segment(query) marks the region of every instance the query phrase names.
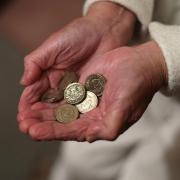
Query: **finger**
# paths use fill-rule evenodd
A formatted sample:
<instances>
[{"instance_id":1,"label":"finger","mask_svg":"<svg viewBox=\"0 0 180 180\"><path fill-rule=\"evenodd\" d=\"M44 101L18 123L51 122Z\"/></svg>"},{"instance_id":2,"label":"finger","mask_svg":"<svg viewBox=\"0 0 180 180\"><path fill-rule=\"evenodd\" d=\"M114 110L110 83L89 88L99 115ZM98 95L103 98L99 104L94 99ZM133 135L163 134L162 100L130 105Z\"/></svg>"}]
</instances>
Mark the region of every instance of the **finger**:
<instances>
[{"instance_id":1,"label":"finger","mask_svg":"<svg viewBox=\"0 0 180 180\"><path fill-rule=\"evenodd\" d=\"M53 121L49 122L51 121L42 122L34 125L29 129L29 134L33 139L38 140L72 140L81 141L85 141L86 137L85 139L87 128L88 130L89 123L90 122L85 119L82 119L66 125Z\"/></svg>"},{"instance_id":2,"label":"finger","mask_svg":"<svg viewBox=\"0 0 180 180\"><path fill-rule=\"evenodd\" d=\"M47 41L48 42L43 43L39 48L31 53L25 57L24 62L24 72L20 82L21 82L22 85L26 85L26 86L31 84L38 80L39 80L40 77L44 70L46 70L54 64L55 58L50 58L54 53L55 55L56 46L55 44Z\"/></svg>"},{"instance_id":3,"label":"finger","mask_svg":"<svg viewBox=\"0 0 180 180\"><path fill-rule=\"evenodd\" d=\"M51 66L52 69L54 64L55 66L56 57L54 57L50 54L56 53L54 52L55 46L53 50L52 46L50 49L47 47L45 47L49 45L44 45L40 47L40 48L33 52L29 55L25 57L24 62L24 73L21 79L20 83L27 86L30 85L36 81L38 81L45 70L47 71ZM50 79L57 77L57 73L56 72L50 74ZM52 81L50 82L54 82L56 81ZM52 85L53 87L53 84Z\"/></svg>"},{"instance_id":4,"label":"finger","mask_svg":"<svg viewBox=\"0 0 180 180\"><path fill-rule=\"evenodd\" d=\"M24 121L21 121L19 124L19 130L23 133L28 134L30 127L35 124L39 123L40 122L35 119L28 119Z\"/></svg>"},{"instance_id":5,"label":"finger","mask_svg":"<svg viewBox=\"0 0 180 180\"><path fill-rule=\"evenodd\" d=\"M46 90L47 90L49 86L49 82L47 78L48 77L43 76L41 79L32 85L29 86L25 88L21 97L20 100L18 108L19 112L24 111L27 109L29 109L32 105L34 103L38 101L41 96L45 91Z\"/></svg>"},{"instance_id":6,"label":"finger","mask_svg":"<svg viewBox=\"0 0 180 180\"><path fill-rule=\"evenodd\" d=\"M52 69L53 70L49 70L48 76L50 84L50 87L55 89L56 88L57 88L60 82L64 75L64 71L60 70Z\"/></svg>"},{"instance_id":7,"label":"finger","mask_svg":"<svg viewBox=\"0 0 180 180\"><path fill-rule=\"evenodd\" d=\"M24 111L20 113L19 114L20 121L24 121L28 119L36 119L40 121L51 121L56 120L55 117L54 113L54 109L45 109L43 110L30 110Z\"/></svg>"},{"instance_id":8,"label":"finger","mask_svg":"<svg viewBox=\"0 0 180 180\"><path fill-rule=\"evenodd\" d=\"M50 103L38 102L36 103L31 106L31 110L39 110L50 109L54 109L60 105L62 103Z\"/></svg>"},{"instance_id":9,"label":"finger","mask_svg":"<svg viewBox=\"0 0 180 180\"><path fill-rule=\"evenodd\" d=\"M17 121L18 123L22 121L21 114L19 112L17 115Z\"/></svg>"},{"instance_id":10,"label":"finger","mask_svg":"<svg viewBox=\"0 0 180 180\"><path fill-rule=\"evenodd\" d=\"M57 103L50 103L38 102L34 104L31 106L31 110L40 110L49 109L53 109L57 108L57 107L62 105L66 103L66 102L67 101L63 100Z\"/></svg>"},{"instance_id":11,"label":"finger","mask_svg":"<svg viewBox=\"0 0 180 180\"><path fill-rule=\"evenodd\" d=\"M24 61L24 72L22 77L21 78L20 82L22 85L26 85L27 86L31 84L40 78L43 70L40 68L42 67L37 64L32 60L30 60L31 56L30 58L29 56L25 58Z\"/></svg>"},{"instance_id":12,"label":"finger","mask_svg":"<svg viewBox=\"0 0 180 180\"><path fill-rule=\"evenodd\" d=\"M33 83L39 79L43 71L45 71L51 68L61 69L65 69L69 67L87 57L88 57L91 51L94 51L94 46L93 46L87 50L87 46L85 46L84 41L79 41L79 39L82 39L80 35L76 33L73 28L68 28L66 29L54 34L46 41L36 50L27 56L25 57L24 64L24 73L20 81L22 85L29 85Z\"/></svg>"}]
</instances>

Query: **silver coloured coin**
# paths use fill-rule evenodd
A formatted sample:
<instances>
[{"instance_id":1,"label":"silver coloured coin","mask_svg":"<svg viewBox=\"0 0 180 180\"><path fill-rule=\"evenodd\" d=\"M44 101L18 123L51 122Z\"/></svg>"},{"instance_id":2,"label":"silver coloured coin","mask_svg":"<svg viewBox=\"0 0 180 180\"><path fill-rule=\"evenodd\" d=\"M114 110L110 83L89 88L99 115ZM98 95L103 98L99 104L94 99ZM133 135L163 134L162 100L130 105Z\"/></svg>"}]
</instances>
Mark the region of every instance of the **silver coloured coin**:
<instances>
[{"instance_id":1,"label":"silver coloured coin","mask_svg":"<svg viewBox=\"0 0 180 180\"><path fill-rule=\"evenodd\" d=\"M82 84L78 83L72 83L68 85L64 92L64 99L65 99L67 103L72 104L77 104L83 101L86 95L86 92L85 88Z\"/></svg>"},{"instance_id":2,"label":"silver coloured coin","mask_svg":"<svg viewBox=\"0 0 180 180\"><path fill-rule=\"evenodd\" d=\"M87 91L87 95L84 101L81 103L77 105L76 106L79 111L79 112L84 113L86 113L96 108L98 104L98 99L97 97L93 92Z\"/></svg>"},{"instance_id":3,"label":"silver coloured coin","mask_svg":"<svg viewBox=\"0 0 180 180\"><path fill-rule=\"evenodd\" d=\"M85 84L85 86L87 90L92 92L96 94L98 97L102 96L106 82L106 78L103 75L99 74L91 74L91 75L87 77Z\"/></svg>"}]
</instances>

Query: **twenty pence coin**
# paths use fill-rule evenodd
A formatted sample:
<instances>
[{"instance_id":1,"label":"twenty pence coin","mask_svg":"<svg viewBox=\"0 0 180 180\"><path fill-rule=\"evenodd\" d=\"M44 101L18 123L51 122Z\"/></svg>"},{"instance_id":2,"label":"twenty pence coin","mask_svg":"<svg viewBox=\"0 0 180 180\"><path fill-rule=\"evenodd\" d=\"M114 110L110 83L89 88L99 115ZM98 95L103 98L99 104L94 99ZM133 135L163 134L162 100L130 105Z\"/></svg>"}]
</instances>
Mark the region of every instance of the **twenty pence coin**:
<instances>
[{"instance_id":1,"label":"twenty pence coin","mask_svg":"<svg viewBox=\"0 0 180 180\"><path fill-rule=\"evenodd\" d=\"M84 101L81 103L77 105L76 106L79 111L79 112L84 113L86 113L96 108L98 104L98 99L97 97L93 92L87 91L87 95Z\"/></svg>"},{"instance_id":2,"label":"twenty pence coin","mask_svg":"<svg viewBox=\"0 0 180 180\"><path fill-rule=\"evenodd\" d=\"M103 75L97 74L93 74L89 76L88 76L85 83L85 86L87 90L92 92L96 94L97 97L102 96L102 95L104 88L104 87L106 83L106 79Z\"/></svg>"},{"instance_id":3,"label":"twenty pence coin","mask_svg":"<svg viewBox=\"0 0 180 180\"><path fill-rule=\"evenodd\" d=\"M61 123L69 123L77 119L79 115L78 109L74 106L69 104L65 104L65 105L60 106L55 110L55 114L56 120L60 122Z\"/></svg>"},{"instance_id":4,"label":"twenty pence coin","mask_svg":"<svg viewBox=\"0 0 180 180\"><path fill-rule=\"evenodd\" d=\"M68 85L64 92L64 99L65 99L67 103L72 104L77 104L83 101L86 95L86 91L84 86L82 84L78 83L73 83L69 85Z\"/></svg>"}]
</instances>

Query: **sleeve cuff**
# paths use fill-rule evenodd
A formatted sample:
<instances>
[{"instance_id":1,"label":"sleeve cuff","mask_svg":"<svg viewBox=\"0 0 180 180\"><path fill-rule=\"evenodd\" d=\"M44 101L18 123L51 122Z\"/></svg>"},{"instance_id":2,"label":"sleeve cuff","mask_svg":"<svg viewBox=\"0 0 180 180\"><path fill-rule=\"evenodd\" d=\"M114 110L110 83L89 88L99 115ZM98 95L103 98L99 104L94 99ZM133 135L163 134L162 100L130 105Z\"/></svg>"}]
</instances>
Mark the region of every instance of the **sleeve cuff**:
<instances>
[{"instance_id":1,"label":"sleeve cuff","mask_svg":"<svg viewBox=\"0 0 180 180\"><path fill-rule=\"evenodd\" d=\"M166 61L168 72L168 86L167 88L162 90L165 94L169 95L170 94L176 94L180 89L180 49L179 51L180 43L180 26L175 26L177 25L172 26L164 25L157 22L154 22L150 24L149 29L151 38L157 42L162 51Z\"/></svg>"},{"instance_id":2,"label":"sleeve cuff","mask_svg":"<svg viewBox=\"0 0 180 180\"><path fill-rule=\"evenodd\" d=\"M154 4L154 0L86 0L86 2L84 6L84 9L83 14L85 15L87 12L89 8L93 3L103 1L108 1L116 3L121 5L132 11L134 13L135 13L139 21L142 25L142 29L143 31L147 29L149 24L151 21L153 12Z\"/></svg>"}]
</instances>

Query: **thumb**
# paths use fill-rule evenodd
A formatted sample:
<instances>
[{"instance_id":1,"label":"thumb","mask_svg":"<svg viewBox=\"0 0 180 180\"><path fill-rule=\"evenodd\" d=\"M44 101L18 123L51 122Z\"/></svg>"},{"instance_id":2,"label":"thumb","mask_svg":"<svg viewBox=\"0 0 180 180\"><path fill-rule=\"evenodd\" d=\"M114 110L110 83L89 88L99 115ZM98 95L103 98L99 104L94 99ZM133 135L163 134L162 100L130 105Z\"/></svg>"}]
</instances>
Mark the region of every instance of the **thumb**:
<instances>
[{"instance_id":1,"label":"thumb","mask_svg":"<svg viewBox=\"0 0 180 180\"><path fill-rule=\"evenodd\" d=\"M55 60L52 58L50 58L51 54L52 54L56 53L54 51L55 47L53 47L48 43L46 43L41 46L36 50L31 53L24 58L24 72L20 82L21 84L26 86L30 85L36 81L39 80L43 71L48 69L49 68L53 65Z\"/></svg>"},{"instance_id":2,"label":"thumb","mask_svg":"<svg viewBox=\"0 0 180 180\"><path fill-rule=\"evenodd\" d=\"M97 47L99 44L100 38L94 33L94 29L89 28L89 21L84 23L85 19L82 20L78 20L59 31L55 33L47 40L36 50L27 56L24 61L25 70L21 80L21 84L25 85L29 85L33 83L39 79L43 71L45 71L53 66L56 69L65 69L73 65L78 63L83 60L85 61L92 53L96 51Z\"/></svg>"}]
</instances>

